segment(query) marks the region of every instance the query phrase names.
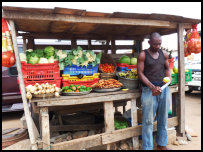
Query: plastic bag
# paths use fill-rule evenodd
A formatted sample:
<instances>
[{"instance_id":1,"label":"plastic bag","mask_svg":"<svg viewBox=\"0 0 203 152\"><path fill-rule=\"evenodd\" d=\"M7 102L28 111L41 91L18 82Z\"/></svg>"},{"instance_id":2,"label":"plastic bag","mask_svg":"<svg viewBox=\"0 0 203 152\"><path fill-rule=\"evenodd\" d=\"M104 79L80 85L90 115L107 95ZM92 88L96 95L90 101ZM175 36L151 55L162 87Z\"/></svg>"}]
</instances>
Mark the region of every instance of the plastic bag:
<instances>
[{"instance_id":1,"label":"plastic bag","mask_svg":"<svg viewBox=\"0 0 203 152\"><path fill-rule=\"evenodd\" d=\"M6 20L2 18L2 66L6 67L10 67L14 65L15 65L15 59L13 46L11 38L11 35L9 29L8 24Z\"/></svg>"},{"instance_id":2,"label":"plastic bag","mask_svg":"<svg viewBox=\"0 0 203 152\"><path fill-rule=\"evenodd\" d=\"M196 54L201 52L201 39L198 32L197 31L197 24L196 24L192 26L192 33L191 31L190 39L187 44L188 48L188 51L192 53L195 53Z\"/></svg>"}]
</instances>

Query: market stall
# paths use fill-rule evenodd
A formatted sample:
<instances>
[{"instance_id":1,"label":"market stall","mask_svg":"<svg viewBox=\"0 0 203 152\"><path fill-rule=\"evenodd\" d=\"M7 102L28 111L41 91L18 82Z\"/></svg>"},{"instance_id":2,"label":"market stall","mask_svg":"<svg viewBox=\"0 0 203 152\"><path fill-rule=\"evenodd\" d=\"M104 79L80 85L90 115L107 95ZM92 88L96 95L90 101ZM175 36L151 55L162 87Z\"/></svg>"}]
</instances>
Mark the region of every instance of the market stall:
<instances>
[{"instance_id":1,"label":"market stall","mask_svg":"<svg viewBox=\"0 0 203 152\"><path fill-rule=\"evenodd\" d=\"M104 50L103 53L106 54L110 49L112 52L112 57L116 55L116 50L121 49L131 49L135 51L132 53L138 53L142 49L141 42L148 37L151 32L159 32L162 36L178 32L178 56L179 82L175 87L171 87L171 91L177 92L173 94L173 110L175 114L174 117L168 119L168 127L176 126L178 127L177 131L182 134L184 134L185 126L184 109L185 87L184 51L183 34L184 29L191 28L193 24L197 24L201 22L201 20L186 18L180 16L156 14L146 14L124 13L119 12L109 13L88 12L85 10L67 9L61 8L47 9L29 8L9 7L3 6L3 18L9 20L15 55L18 72L20 86L26 119L28 126L29 135L32 146L32 149L38 149L37 144L42 143L43 149L83 149L101 145L106 145L109 150L111 144L120 140L129 138L133 138L133 148L138 149L138 136L141 135L141 126L137 126L137 118L136 99L140 97L140 93L138 89L134 89L102 93L96 92L80 96L65 96L45 98L38 99L34 98L30 101L35 109L40 115L41 125L41 140L37 140L36 136L34 135L32 119L30 115L26 96L25 81L23 76L17 43L17 36L22 36L24 40L24 51L28 49L43 49L47 46L40 45L36 46L34 43L34 39L50 39L71 40L71 45L59 46L53 46L54 48L68 50L73 49L77 47L77 40L88 40L88 45L80 46L84 50ZM49 109L52 108L65 107L63 108L80 105L93 104L96 103L101 103L103 104L105 123L105 132L91 136L64 142L53 144L50 143L50 129L54 128L50 126L49 119ZM114 111L113 104L120 100L131 101L131 106L132 126L124 129L116 130L114 128ZM115 40L133 40L135 41L134 45L116 45ZM105 40L107 41L105 45L92 45L90 40ZM73 54L77 54L77 49ZM63 126L62 128L66 128L68 126ZM156 127L154 127L154 131L156 131ZM29 42L26 44L26 39ZM156 126L156 121L153 125Z\"/></svg>"}]
</instances>

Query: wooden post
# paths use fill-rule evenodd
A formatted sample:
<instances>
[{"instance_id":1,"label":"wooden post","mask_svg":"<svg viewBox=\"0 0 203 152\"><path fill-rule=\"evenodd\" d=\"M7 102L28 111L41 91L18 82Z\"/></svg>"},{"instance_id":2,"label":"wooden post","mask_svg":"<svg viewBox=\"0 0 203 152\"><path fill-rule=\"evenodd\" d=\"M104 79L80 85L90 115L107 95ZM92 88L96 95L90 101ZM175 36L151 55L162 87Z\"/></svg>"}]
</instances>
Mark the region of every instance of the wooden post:
<instances>
[{"instance_id":1,"label":"wooden post","mask_svg":"<svg viewBox=\"0 0 203 152\"><path fill-rule=\"evenodd\" d=\"M91 39L88 39L88 49L91 50Z\"/></svg>"},{"instance_id":2,"label":"wooden post","mask_svg":"<svg viewBox=\"0 0 203 152\"><path fill-rule=\"evenodd\" d=\"M49 118L48 107L44 107L40 108L40 110L41 124L42 136L43 146L43 150L50 150L50 131Z\"/></svg>"},{"instance_id":3,"label":"wooden post","mask_svg":"<svg viewBox=\"0 0 203 152\"><path fill-rule=\"evenodd\" d=\"M77 44L76 39L71 39L71 49L76 48Z\"/></svg>"},{"instance_id":4,"label":"wooden post","mask_svg":"<svg viewBox=\"0 0 203 152\"><path fill-rule=\"evenodd\" d=\"M114 114L113 101L107 101L109 102L104 102L104 113L105 127L105 131L106 133L110 133L110 132L114 131ZM108 144L107 146L107 150L110 150L111 144Z\"/></svg>"},{"instance_id":5,"label":"wooden post","mask_svg":"<svg viewBox=\"0 0 203 152\"><path fill-rule=\"evenodd\" d=\"M113 38L111 41L111 46L112 54L116 54L116 53L115 40Z\"/></svg>"},{"instance_id":6,"label":"wooden post","mask_svg":"<svg viewBox=\"0 0 203 152\"><path fill-rule=\"evenodd\" d=\"M33 124L32 126L33 121L30 114L29 108L26 97L25 87L23 78L21 65L20 61L18 48L16 34L14 22L13 20L10 20L9 23L11 30L12 39L13 43L15 56L16 60L16 62L18 73L19 80L20 84L20 88L23 102L25 116L28 129L29 136L32 148L32 150L36 150L38 149L37 146L35 137L34 133Z\"/></svg>"},{"instance_id":7,"label":"wooden post","mask_svg":"<svg viewBox=\"0 0 203 152\"><path fill-rule=\"evenodd\" d=\"M23 36L23 46L24 54L26 52L27 48L26 38Z\"/></svg>"},{"instance_id":8,"label":"wooden post","mask_svg":"<svg viewBox=\"0 0 203 152\"><path fill-rule=\"evenodd\" d=\"M106 42L106 47L104 51L105 54L108 54L108 47L110 42L109 38Z\"/></svg>"},{"instance_id":9,"label":"wooden post","mask_svg":"<svg viewBox=\"0 0 203 152\"><path fill-rule=\"evenodd\" d=\"M179 97L180 105L178 110L179 112L178 117L179 115L179 120L178 133L179 133L183 136L184 136L185 128L185 72L184 55L184 45L183 30L184 32L183 24L179 23L181 24L178 24L178 68L179 73L178 78L179 82L178 83Z\"/></svg>"},{"instance_id":10,"label":"wooden post","mask_svg":"<svg viewBox=\"0 0 203 152\"><path fill-rule=\"evenodd\" d=\"M131 122L132 120L132 126L137 126L138 124L137 116L137 112L136 99L132 99L131 102L131 119L132 117ZM133 148L134 150L138 150L139 148L139 142L138 137L133 137L132 140L133 144Z\"/></svg>"},{"instance_id":11,"label":"wooden post","mask_svg":"<svg viewBox=\"0 0 203 152\"><path fill-rule=\"evenodd\" d=\"M28 44L27 48L30 49L34 49L34 39L32 38L28 38Z\"/></svg>"}]
</instances>

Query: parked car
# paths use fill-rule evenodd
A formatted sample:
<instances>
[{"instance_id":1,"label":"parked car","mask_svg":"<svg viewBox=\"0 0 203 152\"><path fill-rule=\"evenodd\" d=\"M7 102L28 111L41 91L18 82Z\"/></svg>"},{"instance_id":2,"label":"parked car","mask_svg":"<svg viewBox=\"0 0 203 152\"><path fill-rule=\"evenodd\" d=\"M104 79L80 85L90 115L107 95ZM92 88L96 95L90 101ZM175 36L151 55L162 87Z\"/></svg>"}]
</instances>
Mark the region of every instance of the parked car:
<instances>
[{"instance_id":1,"label":"parked car","mask_svg":"<svg viewBox=\"0 0 203 152\"><path fill-rule=\"evenodd\" d=\"M194 90L201 91L201 61L200 61L187 65L186 66L187 69L192 69L192 81L188 82L189 90L188 89L187 93L190 93Z\"/></svg>"}]
</instances>

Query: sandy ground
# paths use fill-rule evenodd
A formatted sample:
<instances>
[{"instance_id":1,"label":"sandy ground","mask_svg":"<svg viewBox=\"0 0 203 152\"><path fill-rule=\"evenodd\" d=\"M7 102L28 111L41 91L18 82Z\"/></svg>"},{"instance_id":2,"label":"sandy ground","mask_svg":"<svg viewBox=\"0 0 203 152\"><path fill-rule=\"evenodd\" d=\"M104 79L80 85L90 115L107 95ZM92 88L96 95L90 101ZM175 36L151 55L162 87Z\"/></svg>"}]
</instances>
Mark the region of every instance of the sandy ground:
<instances>
[{"instance_id":1,"label":"sandy ground","mask_svg":"<svg viewBox=\"0 0 203 152\"><path fill-rule=\"evenodd\" d=\"M192 141L188 141L188 144L186 145L178 145L180 146L173 145L169 145L168 147L173 149L174 150L201 150L201 93L197 91L195 91L189 94L186 94L185 100L186 98L185 107L185 121L187 126L193 130L198 134L198 137L192 137ZM21 118L23 114L23 112L13 112L11 113L3 113L2 116L2 129L5 129L15 127L21 127L20 117ZM126 109L126 110L130 107L130 103L128 103ZM120 106L119 109L121 108L122 109Z\"/></svg>"}]
</instances>

